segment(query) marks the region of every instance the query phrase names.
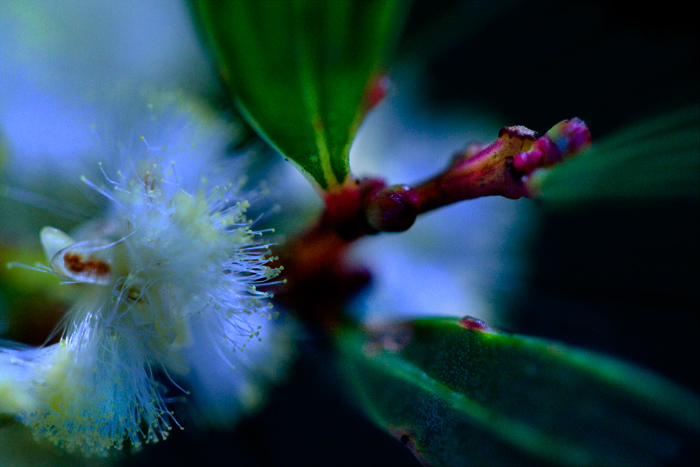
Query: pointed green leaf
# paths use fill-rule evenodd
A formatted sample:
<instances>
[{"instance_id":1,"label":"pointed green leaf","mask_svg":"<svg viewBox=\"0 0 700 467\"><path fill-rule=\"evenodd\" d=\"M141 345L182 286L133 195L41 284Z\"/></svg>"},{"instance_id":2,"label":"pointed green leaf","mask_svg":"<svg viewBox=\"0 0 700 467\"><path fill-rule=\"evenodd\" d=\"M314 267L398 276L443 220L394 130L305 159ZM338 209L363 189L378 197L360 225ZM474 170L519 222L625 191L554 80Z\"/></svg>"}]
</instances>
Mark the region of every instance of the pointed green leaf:
<instances>
[{"instance_id":1,"label":"pointed green leaf","mask_svg":"<svg viewBox=\"0 0 700 467\"><path fill-rule=\"evenodd\" d=\"M632 126L598 142L594 140L593 148L589 152L556 167L544 175L541 181L541 198L553 207L592 202L687 198L700 198L700 106L696 105L690 108L678 110Z\"/></svg>"},{"instance_id":2,"label":"pointed green leaf","mask_svg":"<svg viewBox=\"0 0 700 467\"><path fill-rule=\"evenodd\" d=\"M194 0L193 5L202 29L213 46L226 82L247 119L257 131L284 155L293 161L324 190L332 189L345 181L349 174L348 154L351 142L367 108L363 101L364 94L377 75L380 61L397 29L398 2L390 0L360 2L344 0L324 1L305 0L267 1L250 0L238 1Z\"/></svg>"},{"instance_id":3,"label":"pointed green leaf","mask_svg":"<svg viewBox=\"0 0 700 467\"><path fill-rule=\"evenodd\" d=\"M411 449L425 464L442 466L522 464L589 465L644 465L665 463L676 458L690 446L693 450L700 433L700 398L650 373L598 354L566 347L555 342L497 332L470 318L430 318L366 333L357 329L343 331L337 339L349 381L369 414Z\"/></svg>"}]
</instances>

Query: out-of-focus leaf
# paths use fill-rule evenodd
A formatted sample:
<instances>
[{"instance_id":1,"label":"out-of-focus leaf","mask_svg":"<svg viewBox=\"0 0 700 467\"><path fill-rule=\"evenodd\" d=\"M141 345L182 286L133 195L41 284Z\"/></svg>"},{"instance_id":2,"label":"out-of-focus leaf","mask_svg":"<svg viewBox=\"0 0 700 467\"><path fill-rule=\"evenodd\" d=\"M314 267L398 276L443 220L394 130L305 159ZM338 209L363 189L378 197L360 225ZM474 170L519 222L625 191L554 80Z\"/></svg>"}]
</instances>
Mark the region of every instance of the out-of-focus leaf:
<instances>
[{"instance_id":1,"label":"out-of-focus leaf","mask_svg":"<svg viewBox=\"0 0 700 467\"><path fill-rule=\"evenodd\" d=\"M14 340L35 345L42 345L55 328L61 317L72 292L70 288L62 287L59 278L52 274L41 273L21 267L8 268L7 265L16 263L33 266L37 263L46 263L46 258L39 245L34 248L0 245L0 337L9 337ZM0 339L0 347L9 347L8 343Z\"/></svg>"},{"instance_id":2,"label":"out-of-focus leaf","mask_svg":"<svg viewBox=\"0 0 700 467\"><path fill-rule=\"evenodd\" d=\"M367 108L363 96L379 72L380 61L397 30L399 2L391 0L361 2L344 0L322 1L309 0L263 1L256 0L224 2L213 0L193 0L193 10L198 17L201 29L213 46L226 82L247 119L257 131L284 155L293 161L324 190L331 190L344 182L349 174L348 156L350 145Z\"/></svg>"},{"instance_id":3,"label":"out-of-focus leaf","mask_svg":"<svg viewBox=\"0 0 700 467\"><path fill-rule=\"evenodd\" d=\"M589 152L552 169L541 180L541 198L552 207L567 206L573 203L681 198L700 198L700 105L695 105L627 128L600 142L594 140L593 147Z\"/></svg>"},{"instance_id":4,"label":"out-of-focus leaf","mask_svg":"<svg viewBox=\"0 0 700 467\"><path fill-rule=\"evenodd\" d=\"M338 342L344 368L368 413L406 445L426 464L447 466L520 464L591 465L653 465L668 462L695 450L700 428L700 398L673 384L650 373L594 353L565 347L555 342L497 332L470 318L430 318L367 332L355 329L339 333Z\"/></svg>"}]
</instances>

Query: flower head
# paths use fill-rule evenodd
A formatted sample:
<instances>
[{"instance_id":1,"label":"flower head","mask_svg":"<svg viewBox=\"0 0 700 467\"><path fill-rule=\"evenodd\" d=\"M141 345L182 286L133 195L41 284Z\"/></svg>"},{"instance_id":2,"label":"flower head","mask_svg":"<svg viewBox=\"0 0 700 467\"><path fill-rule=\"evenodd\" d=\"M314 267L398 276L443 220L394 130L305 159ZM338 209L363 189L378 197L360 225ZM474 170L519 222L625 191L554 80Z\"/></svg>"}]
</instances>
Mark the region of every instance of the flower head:
<instances>
[{"instance_id":1,"label":"flower head","mask_svg":"<svg viewBox=\"0 0 700 467\"><path fill-rule=\"evenodd\" d=\"M131 120L142 133L128 132L128 137L100 134L110 159L102 168L103 180L82 179L102 197L103 214L80 225L72 236L48 226L40 234L48 265L42 269L58 276L75 291L72 305L66 316L60 343L45 348L28 350L0 350L0 412L12 413L32 429L36 437L48 439L69 451L101 456L128 441L132 447L165 438L174 421L155 374L185 374L193 360L187 356L192 346L208 346L216 352L241 350L249 340L259 337L261 317L273 318L268 293L257 289L280 272L270 266L269 246L245 216L250 203L241 196L238 184L220 182L227 179L221 159L229 126L204 118L175 94L149 101L142 118ZM196 342L203 337L211 342Z\"/></svg>"}]
</instances>

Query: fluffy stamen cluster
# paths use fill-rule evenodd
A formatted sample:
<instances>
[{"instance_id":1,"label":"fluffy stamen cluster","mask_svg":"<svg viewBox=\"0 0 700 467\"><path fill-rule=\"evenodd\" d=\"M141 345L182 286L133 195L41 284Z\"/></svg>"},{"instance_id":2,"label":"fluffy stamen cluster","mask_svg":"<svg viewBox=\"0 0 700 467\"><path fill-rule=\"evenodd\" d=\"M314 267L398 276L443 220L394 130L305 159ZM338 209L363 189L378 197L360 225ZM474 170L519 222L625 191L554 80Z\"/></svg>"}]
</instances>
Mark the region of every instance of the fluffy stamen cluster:
<instances>
[{"instance_id":1,"label":"fluffy stamen cluster","mask_svg":"<svg viewBox=\"0 0 700 467\"><path fill-rule=\"evenodd\" d=\"M211 186L202 178L192 192L186 190L171 164L164 167L158 159L144 158L129 163L127 169L105 178L104 187L83 180L108 198L109 206L104 217L81 227L77 241L57 229L45 227L40 235L50 270L76 290L76 299L65 320L65 332L59 344L33 351L0 351L0 366L10 369L9 376L0 378L0 393L9 380L15 392L26 398L13 411L0 401L0 412L14 412L40 438L48 439L67 450L92 455L106 455L112 448L121 449L125 441L132 447L166 438L174 419L164 403L163 390L154 377L154 372L179 373L188 370L184 351L192 344L191 320L199 320L198 327L204 326L209 336L226 342L234 351L259 334L259 326L250 325L246 317L254 313L273 317L267 298L269 294L256 288L278 275L279 270L270 267L269 245L260 241L260 235L246 219L247 201L236 199L234 187Z\"/></svg>"}]
</instances>

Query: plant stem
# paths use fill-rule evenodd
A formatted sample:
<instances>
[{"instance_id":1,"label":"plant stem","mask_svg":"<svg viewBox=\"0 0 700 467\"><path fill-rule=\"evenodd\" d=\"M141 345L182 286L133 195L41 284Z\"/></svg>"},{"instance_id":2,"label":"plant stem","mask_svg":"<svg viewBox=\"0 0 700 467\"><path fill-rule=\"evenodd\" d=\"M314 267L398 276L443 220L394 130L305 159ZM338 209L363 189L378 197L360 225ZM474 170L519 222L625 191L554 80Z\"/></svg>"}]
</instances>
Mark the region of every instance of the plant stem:
<instances>
[{"instance_id":1,"label":"plant stem","mask_svg":"<svg viewBox=\"0 0 700 467\"><path fill-rule=\"evenodd\" d=\"M343 306L348 297L368 283L371 275L364 269L345 265L345 251L357 238L381 232L399 232L409 229L418 215L455 202L485 196L501 195L507 198L536 197L538 189L530 182L534 173L551 167L588 149L591 143L590 133L584 122L578 119L561 121L539 139L535 132L521 126L504 127L495 142L487 146L472 145L454 157L450 165L441 173L421 183L414 188L407 185L395 185L387 187L383 179L373 178L361 180L350 179L342 188L324 195L325 209L316 224L304 234L286 244L279 253L279 263L284 265L287 281L279 292L281 301L303 311L305 320L327 329L337 324L342 318Z\"/></svg>"}]
</instances>

